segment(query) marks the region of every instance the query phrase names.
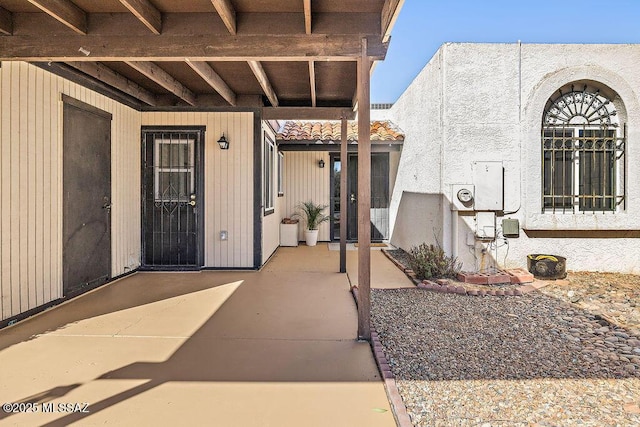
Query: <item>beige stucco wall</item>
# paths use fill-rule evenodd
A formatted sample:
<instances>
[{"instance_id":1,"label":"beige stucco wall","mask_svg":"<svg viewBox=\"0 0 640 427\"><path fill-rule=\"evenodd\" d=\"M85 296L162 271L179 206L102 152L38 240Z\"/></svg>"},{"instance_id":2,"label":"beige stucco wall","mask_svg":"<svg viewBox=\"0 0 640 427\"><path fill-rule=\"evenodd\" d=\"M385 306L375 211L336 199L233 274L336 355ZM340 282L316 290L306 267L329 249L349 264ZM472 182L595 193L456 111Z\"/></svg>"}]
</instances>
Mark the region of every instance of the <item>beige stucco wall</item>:
<instances>
[{"instance_id":1,"label":"beige stucco wall","mask_svg":"<svg viewBox=\"0 0 640 427\"><path fill-rule=\"evenodd\" d=\"M205 246L204 251L205 267L224 268L253 268L254 264L253 190L254 116L252 112L142 112L142 125L173 126L205 126L204 188L205 192ZM230 142L229 150L221 150L216 142L223 133ZM223 230L228 232L228 240L224 241L220 239L220 234Z\"/></svg>"},{"instance_id":2,"label":"beige stucco wall","mask_svg":"<svg viewBox=\"0 0 640 427\"><path fill-rule=\"evenodd\" d=\"M506 217L518 219L522 228L520 237L499 241L497 246L488 247L492 262L481 262L483 245L477 242L468 247L466 234L475 229L475 215L461 215L458 221L458 254L467 269L471 270L490 265L502 267L525 266L528 253L552 253L568 256L568 269L640 272L640 238L621 237L628 230L640 230L640 187L634 184L640 179L640 143L640 74L636 71L640 58L640 45L581 45L475 44L444 44L389 112L390 117L407 135L392 203L392 227L405 227L409 217L398 212L404 192L438 193L451 200L451 184L472 183L472 161L500 161L504 167L504 210L511 213ZM543 214L541 207L541 179L540 126L545 103L554 92L564 85L579 80L594 81L611 89L620 97L615 107L628 126L626 207L615 213ZM443 203L440 226L443 231L443 246L450 254L453 249L450 205ZM551 237L550 231L564 233L584 231L582 237ZM589 236L588 231L599 232L597 239Z\"/></svg>"},{"instance_id":3,"label":"beige stucco wall","mask_svg":"<svg viewBox=\"0 0 640 427\"><path fill-rule=\"evenodd\" d=\"M117 276L139 266L140 255L140 113L97 93L31 65L21 62L2 62L0 71L0 318L5 319L62 297L62 93L112 114L111 145L112 177L112 235L112 276Z\"/></svg>"}]
</instances>

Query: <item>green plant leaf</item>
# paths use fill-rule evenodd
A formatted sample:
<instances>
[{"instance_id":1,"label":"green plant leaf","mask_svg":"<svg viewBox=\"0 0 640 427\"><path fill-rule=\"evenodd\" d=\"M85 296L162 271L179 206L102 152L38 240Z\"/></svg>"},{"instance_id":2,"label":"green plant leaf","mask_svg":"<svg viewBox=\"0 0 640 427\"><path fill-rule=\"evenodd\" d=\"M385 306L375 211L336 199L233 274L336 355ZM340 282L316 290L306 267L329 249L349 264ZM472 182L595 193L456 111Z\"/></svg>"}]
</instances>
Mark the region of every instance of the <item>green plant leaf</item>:
<instances>
[{"instance_id":1,"label":"green plant leaf","mask_svg":"<svg viewBox=\"0 0 640 427\"><path fill-rule=\"evenodd\" d=\"M312 201L301 202L297 207L298 211L292 216L297 217L302 217L306 222L308 230L314 230L318 229L318 226L324 222L330 221L331 217L329 215L325 215L323 212L329 205L320 205L316 204Z\"/></svg>"}]
</instances>

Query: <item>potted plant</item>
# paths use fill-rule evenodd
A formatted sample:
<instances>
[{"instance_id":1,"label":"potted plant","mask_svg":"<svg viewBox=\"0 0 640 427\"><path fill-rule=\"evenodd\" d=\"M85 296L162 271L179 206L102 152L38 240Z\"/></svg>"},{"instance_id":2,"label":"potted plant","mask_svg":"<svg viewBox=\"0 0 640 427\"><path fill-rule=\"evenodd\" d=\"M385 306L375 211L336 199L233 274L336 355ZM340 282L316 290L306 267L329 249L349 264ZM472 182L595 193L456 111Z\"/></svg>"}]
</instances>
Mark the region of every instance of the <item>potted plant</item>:
<instances>
[{"instance_id":1,"label":"potted plant","mask_svg":"<svg viewBox=\"0 0 640 427\"><path fill-rule=\"evenodd\" d=\"M318 234L318 229L319 225L330 220L330 216L323 213L323 212L329 205L318 205L311 201L301 203L297 206L298 211L293 215L297 217L303 217L306 223L305 238L307 246L314 246L317 244Z\"/></svg>"}]
</instances>

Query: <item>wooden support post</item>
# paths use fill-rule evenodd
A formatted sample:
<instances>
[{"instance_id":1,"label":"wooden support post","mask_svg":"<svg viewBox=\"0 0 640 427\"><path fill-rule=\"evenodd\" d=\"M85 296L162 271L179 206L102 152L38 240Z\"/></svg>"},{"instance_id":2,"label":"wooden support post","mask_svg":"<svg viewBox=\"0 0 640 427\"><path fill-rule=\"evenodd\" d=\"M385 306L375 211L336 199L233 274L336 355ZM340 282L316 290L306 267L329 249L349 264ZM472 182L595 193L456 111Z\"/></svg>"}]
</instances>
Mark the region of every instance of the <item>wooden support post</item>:
<instances>
[{"instance_id":1,"label":"wooden support post","mask_svg":"<svg viewBox=\"0 0 640 427\"><path fill-rule=\"evenodd\" d=\"M358 77L358 247L358 287L359 292L358 315L358 339L365 340L370 340L371 336L370 317L370 275L371 271L370 264L371 220L370 216L371 196L371 161L370 128L370 61L367 55L367 40L363 37L361 55L358 61L357 73Z\"/></svg>"},{"instance_id":2,"label":"wooden support post","mask_svg":"<svg viewBox=\"0 0 640 427\"><path fill-rule=\"evenodd\" d=\"M345 114L341 119L341 129L340 172L340 273L346 273L346 251L347 229L348 197L347 195L348 191L347 177L348 173L348 159L347 148L348 141L347 136L347 118Z\"/></svg>"}]
</instances>

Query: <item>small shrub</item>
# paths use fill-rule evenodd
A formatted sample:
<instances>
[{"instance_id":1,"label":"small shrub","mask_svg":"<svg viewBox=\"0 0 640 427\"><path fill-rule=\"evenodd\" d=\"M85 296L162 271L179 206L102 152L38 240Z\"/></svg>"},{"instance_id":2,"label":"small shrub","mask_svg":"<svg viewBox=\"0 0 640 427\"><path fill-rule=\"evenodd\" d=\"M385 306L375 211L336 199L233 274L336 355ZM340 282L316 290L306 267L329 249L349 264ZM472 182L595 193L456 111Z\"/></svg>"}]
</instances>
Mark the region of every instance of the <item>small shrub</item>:
<instances>
[{"instance_id":1,"label":"small shrub","mask_svg":"<svg viewBox=\"0 0 640 427\"><path fill-rule=\"evenodd\" d=\"M410 257L409 261L411 269L413 270L419 280L438 278L443 278L447 277L454 278L461 269L461 263L454 257L448 257L440 246L436 245L423 243L417 246L412 247L409 252Z\"/></svg>"}]
</instances>

